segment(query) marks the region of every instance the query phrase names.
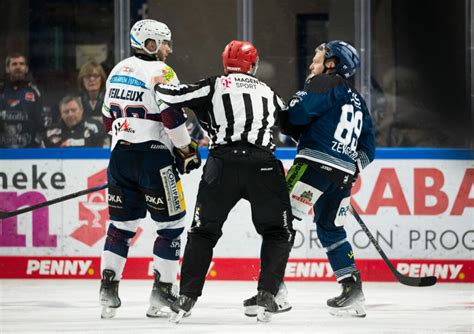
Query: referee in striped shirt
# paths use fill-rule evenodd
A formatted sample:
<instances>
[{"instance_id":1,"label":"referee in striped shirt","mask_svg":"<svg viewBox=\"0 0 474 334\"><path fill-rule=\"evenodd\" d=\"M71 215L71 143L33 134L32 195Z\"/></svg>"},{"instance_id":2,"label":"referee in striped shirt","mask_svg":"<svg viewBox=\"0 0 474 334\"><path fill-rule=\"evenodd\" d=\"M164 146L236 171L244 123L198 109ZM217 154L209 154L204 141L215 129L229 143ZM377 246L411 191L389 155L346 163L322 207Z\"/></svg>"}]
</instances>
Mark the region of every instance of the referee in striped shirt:
<instances>
[{"instance_id":1,"label":"referee in striped shirt","mask_svg":"<svg viewBox=\"0 0 474 334\"><path fill-rule=\"evenodd\" d=\"M261 317L279 311L274 298L282 281L294 237L291 208L282 163L273 156L274 146L271 128L275 125L277 112L285 107L283 101L273 90L254 76L258 66L258 50L249 42L234 40L227 45L222 53L225 75L209 77L194 84L166 85L162 77L155 77L156 100L177 107L188 107L194 111L210 139L210 151L199 188L192 227L189 232L181 270L180 297L172 306L172 310L177 313L176 320L190 311L197 299L201 295L205 279L213 254L213 249L222 234L222 227L230 211L241 198L250 201L252 213L252 220L257 232L262 236L260 277L258 283L258 293L254 300L259 308Z\"/></svg>"}]
</instances>

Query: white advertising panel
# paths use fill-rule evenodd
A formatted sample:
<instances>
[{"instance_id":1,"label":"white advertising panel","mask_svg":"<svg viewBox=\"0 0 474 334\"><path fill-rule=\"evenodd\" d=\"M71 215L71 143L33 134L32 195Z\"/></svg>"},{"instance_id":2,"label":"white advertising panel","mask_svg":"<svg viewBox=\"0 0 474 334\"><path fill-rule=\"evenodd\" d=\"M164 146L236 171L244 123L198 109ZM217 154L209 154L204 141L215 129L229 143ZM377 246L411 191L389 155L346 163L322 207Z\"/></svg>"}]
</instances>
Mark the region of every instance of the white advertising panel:
<instances>
[{"instance_id":1,"label":"white advertising panel","mask_svg":"<svg viewBox=\"0 0 474 334\"><path fill-rule=\"evenodd\" d=\"M361 175L353 190L352 203L389 257L396 259L473 260L474 238L474 161L467 158L434 159L429 155L410 159L392 158L382 151L382 159L376 159ZM107 190L102 190L17 216L1 220L0 239L0 257L32 256L39 257L99 257L104 243L108 221ZM41 158L2 158L0 176L0 211L12 211L106 183L107 151L90 160L86 154L70 154L65 158L50 158L47 154ZM258 258L261 239L252 225L250 207L246 201L240 201L231 212L224 226L224 233L214 252L215 258ZM297 235L291 255L291 259L325 259L325 251L319 243L312 218L312 210L308 207L308 219L293 222ZM350 216L346 224L346 229L357 259L380 259L379 255L354 218ZM129 257L151 257L157 225L147 217L141 224L129 253ZM182 177L188 211L186 218L187 227L191 224L196 196L202 168ZM277 152L287 170L291 165L294 151ZM187 238L183 233L183 245Z\"/></svg>"}]
</instances>

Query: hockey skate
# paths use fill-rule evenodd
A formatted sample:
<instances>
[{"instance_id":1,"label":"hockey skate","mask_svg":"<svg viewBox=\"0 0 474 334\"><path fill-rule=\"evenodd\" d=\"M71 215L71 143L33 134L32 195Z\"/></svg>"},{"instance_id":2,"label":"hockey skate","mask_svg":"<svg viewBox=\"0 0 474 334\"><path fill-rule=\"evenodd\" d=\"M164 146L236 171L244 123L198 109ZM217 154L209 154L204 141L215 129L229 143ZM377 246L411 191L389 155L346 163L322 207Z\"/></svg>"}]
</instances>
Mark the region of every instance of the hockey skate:
<instances>
[{"instance_id":1,"label":"hockey skate","mask_svg":"<svg viewBox=\"0 0 474 334\"><path fill-rule=\"evenodd\" d=\"M278 309L278 305L275 300L275 298L272 293L264 290L259 290L256 297L257 307L257 321L262 322L270 322L272 317L272 313L277 313Z\"/></svg>"},{"instance_id":2,"label":"hockey skate","mask_svg":"<svg viewBox=\"0 0 474 334\"><path fill-rule=\"evenodd\" d=\"M155 270L155 277L153 287L150 298L150 305L145 315L152 318L165 317L171 315L170 305L177 300L178 296L177 291L176 293L177 288L172 283L168 283L160 282L160 278L161 276L159 272Z\"/></svg>"},{"instance_id":3,"label":"hockey skate","mask_svg":"<svg viewBox=\"0 0 474 334\"><path fill-rule=\"evenodd\" d=\"M346 278L341 281L342 291L339 296L327 300L327 305L329 308L329 312L331 315L343 317L365 317L366 313L364 304L365 298L362 289L362 283L360 279L360 272L355 270L350 278Z\"/></svg>"},{"instance_id":4,"label":"hockey skate","mask_svg":"<svg viewBox=\"0 0 474 334\"><path fill-rule=\"evenodd\" d=\"M290 311L292 308L291 304L287 301L288 292L285 285L283 281L280 286L277 294L275 297L275 301L278 306L278 310L274 313L281 313ZM244 314L249 317L256 317L258 309L257 302L257 295L256 295L248 299L244 300L243 304L244 308Z\"/></svg>"},{"instance_id":5,"label":"hockey skate","mask_svg":"<svg viewBox=\"0 0 474 334\"><path fill-rule=\"evenodd\" d=\"M121 301L118 294L119 281L114 281L116 273L112 270L106 269L102 273L102 277L100 289L100 303L102 307L101 318L104 319L108 319L112 318L116 315L116 311L121 305Z\"/></svg>"},{"instance_id":6,"label":"hockey skate","mask_svg":"<svg viewBox=\"0 0 474 334\"><path fill-rule=\"evenodd\" d=\"M191 311L194 306L195 302L196 304L196 299L184 295L180 295L176 301L171 304L170 308L172 312L172 314L169 320L169 321L177 324L183 317L187 317L191 315Z\"/></svg>"}]
</instances>

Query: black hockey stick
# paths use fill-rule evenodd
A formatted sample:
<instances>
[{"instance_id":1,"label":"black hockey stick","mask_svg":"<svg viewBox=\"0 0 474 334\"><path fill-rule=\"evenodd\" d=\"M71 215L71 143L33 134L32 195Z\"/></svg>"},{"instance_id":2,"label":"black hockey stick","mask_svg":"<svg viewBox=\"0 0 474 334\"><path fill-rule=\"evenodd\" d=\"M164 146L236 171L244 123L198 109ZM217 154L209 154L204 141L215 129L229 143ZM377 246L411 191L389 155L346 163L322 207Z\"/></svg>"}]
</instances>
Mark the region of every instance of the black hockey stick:
<instances>
[{"instance_id":1,"label":"black hockey stick","mask_svg":"<svg viewBox=\"0 0 474 334\"><path fill-rule=\"evenodd\" d=\"M433 276L421 277L414 277L406 276L400 273L394 266L390 261L380 246L359 215L351 205L350 210L353 215L376 249L381 256L384 261L387 265L392 273L399 282L405 285L418 287L431 286L437 283L437 277Z\"/></svg>"},{"instance_id":2,"label":"black hockey stick","mask_svg":"<svg viewBox=\"0 0 474 334\"><path fill-rule=\"evenodd\" d=\"M108 183L98 186L80 191L70 194L57 198L20 209L15 211L8 212L0 211L0 219L4 219L19 215L28 212L44 207L61 202L77 197L104 189L108 187Z\"/></svg>"}]
</instances>

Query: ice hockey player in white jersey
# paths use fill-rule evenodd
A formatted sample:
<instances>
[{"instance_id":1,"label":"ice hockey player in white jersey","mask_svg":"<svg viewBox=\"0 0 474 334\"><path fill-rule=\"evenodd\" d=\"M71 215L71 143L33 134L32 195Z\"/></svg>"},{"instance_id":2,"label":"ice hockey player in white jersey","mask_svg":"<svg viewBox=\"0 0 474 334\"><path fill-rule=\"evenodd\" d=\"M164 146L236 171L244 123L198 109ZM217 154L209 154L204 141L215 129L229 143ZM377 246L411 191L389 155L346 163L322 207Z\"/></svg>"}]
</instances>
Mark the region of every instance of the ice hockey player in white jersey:
<instances>
[{"instance_id":1,"label":"ice hockey player in white jersey","mask_svg":"<svg viewBox=\"0 0 474 334\"><path fill-rule=\"evenodd\" d=\"M179 174L187 173L200 166L200 158L196 142L191 139L185 125L186 118L184 112L180 109L157 103L154 98L154 92L150 85L150 78L157 75L163 75L169 83L178 84L178 79L173 69L164 62L172 50L170 29L164 24L154 20L142 20L135 23L130 32L131 45L135 54L117 64L111 72L107 80L105 98L103 108L103 119L106 129L112 136L111 154L108 170L108 199L110 222L103 252L101 258L101 274L100 301L102 308L102 318L112 318L121 304L118 289L125 265L131 240L135 236L140 220L149 212L152 220L156 223L157 236L153 248L153 265L155 277L150 299L150 305L146 314L150 317L160 316L177 297L174 287L179 269L180 237L184 229L184 218L186 211L183 192Z\"/></svg>"}]
</instances>

